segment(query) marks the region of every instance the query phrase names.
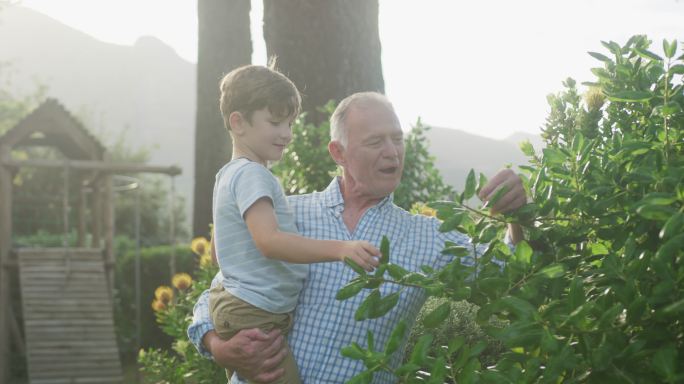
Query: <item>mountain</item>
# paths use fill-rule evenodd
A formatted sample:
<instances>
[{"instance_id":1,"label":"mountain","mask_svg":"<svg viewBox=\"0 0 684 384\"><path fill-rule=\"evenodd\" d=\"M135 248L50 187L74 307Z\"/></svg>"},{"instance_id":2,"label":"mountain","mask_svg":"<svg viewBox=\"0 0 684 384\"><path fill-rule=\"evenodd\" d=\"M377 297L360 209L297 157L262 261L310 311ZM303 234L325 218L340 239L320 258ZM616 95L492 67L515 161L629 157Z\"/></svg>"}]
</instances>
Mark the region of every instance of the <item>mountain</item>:
<instances>
[{"instance_id":1,"label":"mountain","mask_svg":"<svg viewBox=\"0 0 684 384\"><path fill-rule=\"evenodd\" d=\"M196 83L196 66L177 55L173 49L154 37L142 37L132 46L127 46L105 43L35 11L21 6L8 6L0 9L0 62L9 63L9 68L3 66L2 71L9 71L13 93L28 94L36 90L39 84L47 87L47 96L56 98L106 144L111 144L125 130L127 143L136 148L149 148L151 152L150 163L157 165L179 165L183 171L176 184L179 194L187 197L186 205L191 206L194 165L194 138Z\"/></svg>"},{"instance_id":2,"label":"mountain","mask_svg":"<svg viewBox=\"0 0 684 384\"><path fill-rule=\"evenodd\" d=\"M489 177L510 164L515 170L519 165L527 165L527 159L519 148L518 143L528 139L538 151L541 147L541 139L537 136L531 134L519 132L503 140L492 139L468 133L461 130L441 127L433 127L425 133L429 143L429 150L436 159L435 164L440 171L447 183L453 186L459 191L463 188L467 175L471 169L475 169L476 175L481 172Z\"/></svg>"},{"instance_id":3,"label":"mountain","mask_svg":"<svg viewBox=\"0 0 684 384\"><path fill-rule=\"evenodd\" d=\"M177 165L184 169L176 184L179 195L185 196L188 215L191 208L194 175L194 133L196 102L196 65L182 59L169 47L155 37L142 37L132 46L127 46L105 43L30 9L18 6L11 6L0 9L0 62L9 62L13 92L33 92L39 83L48 87L48 96L56 98L85 123L86 127L110 143L122 132L127 132L127 141L134 147L151 148L151 163L162 165ZM526 163L526 159L518 147L518 142L527 139L539 150L542 142L538 136L518 132L503 140L496 140L449 128L435 127L427 132L431 152L436 158L436 164L449 184L460 190L470 168L491 176L507 164L515 166Z\"/></svg>"}]
</instances>

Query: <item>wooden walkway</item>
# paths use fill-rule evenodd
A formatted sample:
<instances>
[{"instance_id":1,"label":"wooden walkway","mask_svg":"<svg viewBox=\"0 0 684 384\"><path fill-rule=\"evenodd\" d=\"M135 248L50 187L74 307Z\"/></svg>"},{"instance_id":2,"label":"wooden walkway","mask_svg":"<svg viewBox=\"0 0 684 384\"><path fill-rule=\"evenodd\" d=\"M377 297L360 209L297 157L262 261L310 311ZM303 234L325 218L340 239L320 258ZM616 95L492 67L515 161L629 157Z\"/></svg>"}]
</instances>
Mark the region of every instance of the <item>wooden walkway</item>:
<instances>
[{"instance_id":1,"label":"wooden walkway","mask_svg":"<svg viewBox=\"0 0 684 384\"><path fill-rule=\"evenodd\" d=\"M107 284L102 251L95 249L68 249L53 248L49 249L18 249L19 270L26 341L26 348L29 380L31 384L122 383L122 371L114 328L112 304Z\"/></svg>"}]
</instances>

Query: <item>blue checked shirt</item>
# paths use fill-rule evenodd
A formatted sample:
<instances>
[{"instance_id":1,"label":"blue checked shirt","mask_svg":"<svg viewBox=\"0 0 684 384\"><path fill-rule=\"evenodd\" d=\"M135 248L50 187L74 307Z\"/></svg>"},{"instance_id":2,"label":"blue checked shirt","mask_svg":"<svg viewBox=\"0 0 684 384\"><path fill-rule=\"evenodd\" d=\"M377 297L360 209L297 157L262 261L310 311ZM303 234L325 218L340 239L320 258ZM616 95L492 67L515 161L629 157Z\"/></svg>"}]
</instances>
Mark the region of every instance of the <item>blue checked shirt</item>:
<instances>
[{"instance_id":1,"label":"blue checked shirt","mask_svg":"<svg viewBox=\"0 0 684 384\"><path fill-rule=\"evenodd\" d=\"M368 330L373 331L376 348L383 348L396 324L403 318L411 328L426 298L425 292L416 288L408 288L403 291L398 305L383 317L359 322L354 320L354 312L371 290L364 290L353 298L342 301L335 300L337 291L358 275L353 270L341 262L312 264L296 308L293 329L288 338L299 368L302 381L309 384L330 383L344 383L365 369L362 362L341 356L340 349L354 342L367 348L366 335ZM337 179L334 179L325 191L305 195L291 196L287 198L294 211L296 222L301 235L317 239L354 240L366 240L379 247L383 235L390 239L390 261L410 271L419 271L422 264L436 269L445 266L452 258L440 254L446 240L470 247L470 241L467 236L454 232L441 234L438 230L440 223L437 219L419 215L412 215L392 203L391 195L366 211L353 232L349 232L342 219L344 204ZM208 297L205 291L195 305L193 321L188 330L189 339L204 356L211 357L202 346L202 337L213 328L208 309ZM388 372L377 372L372 383L396 383L396 377ZM402 362L406 341L405 337L401 347L392 360L391 365L395 368ZM380 287L383 296L399 290L398 285L385 284Z\"/></svg>"}]
</instances>

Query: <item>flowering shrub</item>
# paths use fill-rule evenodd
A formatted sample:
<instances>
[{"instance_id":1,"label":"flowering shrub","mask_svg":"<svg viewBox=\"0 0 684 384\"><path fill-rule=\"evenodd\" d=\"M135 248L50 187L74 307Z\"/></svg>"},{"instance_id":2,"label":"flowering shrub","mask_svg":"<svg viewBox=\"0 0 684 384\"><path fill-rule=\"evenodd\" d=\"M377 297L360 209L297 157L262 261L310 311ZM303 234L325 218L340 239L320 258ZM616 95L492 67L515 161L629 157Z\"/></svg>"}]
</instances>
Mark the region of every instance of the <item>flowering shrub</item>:
<instances>
[{"instance_id":1,"label":"flowering shrub","mask_svg":"<svg viewBox=\"0 0 684 384\"><path fill-rule=\"evenodd\" d=\"M683 383L684 375L684 235L684 54L676 58L677 42L663 41L664 57L650 51L650 41L644 36L634 36L625 44L603 42L609 53L589 53L602 64L591 71L598 77L583 101L572 78L564 82L566 91L549 97L551 109L543 134L547 147L538 152L527 142L520 147L529 158L529 165L522 166L524 182L533 202L512 214L494 217L486 207L473 208L465 204L486 180L477 180L472 170L457 201L431 204L442 221L441 231L461 231L473 239L473 253L477 244L488 244L486 251L475 256L475 266L460 261L471 250L448 243L443 252L455 256L454 261L441 270L406 271L392 264L389 242L383 245L383 263L374 275L357 268L359 275L348 287L372 289L356 313L360 319L381 317L394 306L393 296L381 297L379 284L421 285L428 295L443 300L421 319L425 329L439 328L446 320L454 303L463 300L478 306L476 318L487 334L502 343L506 349L495 364L482 365L481 355L486 346L485 340L471 341L455 334L446 344L433 345L434 335L429 331L420 336L404 365L390 368L388 360L408 334L403 322L396 327L387 345L366 349L355 343L343 349L343 355L363 361L368 369L350 381L354 383L370 383L376 370L390 370L404 383L611 383ZM502 241L507 223L518 223L523 226L527 237L511 251ZM347 288L342 298L351 296Z\"/></svg>"},{"instance_id":2,"label":"flowering shrub","mask_svg":"<svg viewBox=\"0 0 684 384\"><path fill-rule=\"evenodd\" d=\"M157 383L201 383L226 382L225 371L217 366L212 360L202 357L188 341L186 331L191 321L192 309L198 297L210 284L218 269L212 262L210 251L210 242L204 238L195 238L191 244L191 249L197 256L197 268L194 279L187 273L176 274L172 279L172 288L168 286L161 286L156 289L151 306L155 311L158 324L164 332L173 338L172 351L157 349L140 350L138 357L138 361L145 379Z\"/></svg>"}]
</instances>

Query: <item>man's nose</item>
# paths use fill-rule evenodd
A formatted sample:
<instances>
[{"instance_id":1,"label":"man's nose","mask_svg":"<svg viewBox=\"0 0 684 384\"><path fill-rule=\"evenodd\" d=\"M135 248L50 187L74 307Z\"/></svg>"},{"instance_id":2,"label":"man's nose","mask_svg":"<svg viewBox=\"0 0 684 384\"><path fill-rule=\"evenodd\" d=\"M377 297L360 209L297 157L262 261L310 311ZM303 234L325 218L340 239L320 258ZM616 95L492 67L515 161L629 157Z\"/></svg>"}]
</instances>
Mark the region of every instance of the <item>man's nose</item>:
<instances>
[{"instance_id":1,"label":"man's nose","mask_svg":"<svg viewBox=\"0 0 684 384\"><path fill-rule=\"evenodd\" d=\"M384 157L395 158L399 157L399 150L395 144L392 140L385 140L383 146L382 150L382 154Z\"/></svg>"}]
</instances>

